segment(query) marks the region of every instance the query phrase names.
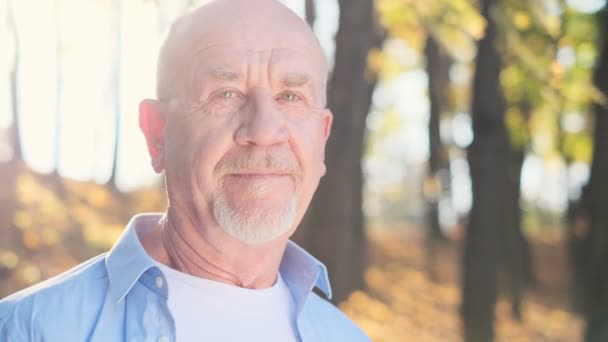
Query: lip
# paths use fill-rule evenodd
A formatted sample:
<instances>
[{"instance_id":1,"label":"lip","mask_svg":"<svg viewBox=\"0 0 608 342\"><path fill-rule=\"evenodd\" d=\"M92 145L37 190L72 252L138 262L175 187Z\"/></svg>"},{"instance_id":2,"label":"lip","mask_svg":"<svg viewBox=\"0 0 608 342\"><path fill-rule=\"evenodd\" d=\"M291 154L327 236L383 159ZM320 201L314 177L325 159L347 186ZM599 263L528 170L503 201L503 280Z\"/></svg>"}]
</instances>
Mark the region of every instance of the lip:
<instances>
[{"instance_id":1,"label":"lip","mask_svg":"<svg viewBox=\"0 0 608 342\"><path fill-rule=\"evenodd\" d=\"M229 176L244 179L267 179L280 178L287 177L290 175L286 173L264 172L245 172L243 173L235 173L229 174Z\"/></svg>"},{"instance_id":2,"label":"lip","mask_svg":"<svg viewBox=\"0 0 608 342\"><path fill-rule=\"evenodd\" d=\"M286 171L270 170L249 170L241 172L231 173L229 175L233 176L242 177L263 177L265 176L270 177L285 176L289 176L289 173L285 172Z\"/></svg>"}]
</instances>

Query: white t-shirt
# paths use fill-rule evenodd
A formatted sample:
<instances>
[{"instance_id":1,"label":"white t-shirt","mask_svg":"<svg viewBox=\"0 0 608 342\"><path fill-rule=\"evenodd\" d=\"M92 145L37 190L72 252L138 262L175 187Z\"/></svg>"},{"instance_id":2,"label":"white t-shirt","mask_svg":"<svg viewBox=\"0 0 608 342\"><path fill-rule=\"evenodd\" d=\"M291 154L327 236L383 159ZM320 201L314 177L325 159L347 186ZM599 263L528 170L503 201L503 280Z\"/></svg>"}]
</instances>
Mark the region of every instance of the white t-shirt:
<instances>
[{"instance_id":1,"label":"white t-shirt","mask_svg":"<svg viewBox=\"0 0 608 342\"><path fill-rule=\"evenodd\" d=\"M271 288L255 290L243 288L186 274L159 263L158 266L166 277L168 289L168 306L175 320L177 342L204 341L278 341L285 342L298 341L295 320L295 303L289 289L279 274L276 282Z\"/></svg>"}]
</instances>

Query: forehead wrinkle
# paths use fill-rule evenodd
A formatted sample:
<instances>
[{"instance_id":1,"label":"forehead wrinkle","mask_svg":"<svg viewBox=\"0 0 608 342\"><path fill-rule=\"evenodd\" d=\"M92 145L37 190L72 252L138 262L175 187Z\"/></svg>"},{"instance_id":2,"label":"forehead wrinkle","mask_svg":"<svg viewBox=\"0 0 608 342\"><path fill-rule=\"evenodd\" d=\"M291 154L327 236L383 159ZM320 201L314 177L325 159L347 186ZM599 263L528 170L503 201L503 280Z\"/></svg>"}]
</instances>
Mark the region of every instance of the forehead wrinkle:
<instances>
[{"instance_id":1,"label":"forehead wrinkle","mask_svg":"<svg viewBox=\"0 0 608 342\"><path fill-rule=\"evenodd\" d=\"M284 86L289 87L300 87L306 84L310 81L310 77L307 73L299 72L288 72L281 78L281 82Z\"/></svg>"},{"instance_id":2,"label":"forehead wrinkle","mask_svg":"<svg viewBox=\"0 0 608 342\"><path fill-rule=\"evenodd\" d=\"M212 66L207 70L207 74L212 77L219 80L230 81L234 81L241 80L242 76L241 72L235 70L227 66L223 65L216 66Z\"/></svg>"},{"instance_id":3,"label":"forehead wrinkle","mask_svg":"<svg viewBox=\"0 0 608 342\"><path fill-rule=\"evenodd\" d=\"M242 55L250 53L258 54L265 53L270 53L270 57L273 61L276 59L275 55L286 52L296 53L308 61L315 61L320 62L324 73L327 73L327 62L324 57L319 58L315 54L303 49L290 46L283 46L279 44L266 48L260 48L256 49L248 48L243 49L235 48L229 43L223 43L205 44L205 42L209 40L205 37L198 37L189 42L184 42L183 46L190 45L199 45L200 47L195 49L195 52L191 54L194 59L205 60L204 54L210 50L217 48L221 49L225 48L238 57L239 62L245 61L248 59Z\"/></svg>"},{"instance_id":4,"label":"forehead wrinkle","mask_svg":"<svg viewBox=\"0 0 608 342\"><path fill-rule=\"evenodd\" d=\"M288 71L280 71L290 67L291 62L283 62L292 58L288 57L275 57L279 53L286 52L295 53L305 60L309 60L303 52L293 49L280 48L266 49L248 49L244 50L234 49L229 49L225 50L230 56L220 58L204 55L213 48L221 48L228 45L222 44L210 46L200 49L192 55L193 70L200 69L204 73L216 78L228 80L234 80L243 76L241 68L243 64L252 65L266 64L272 69L278 69L281 75L280 79L283 84L289 86L301 86L308 82L313 78L311 74L312 70L305 70L311 68L311 65L304 63L299 67L294 67L301 70ZM202 61L200 64L195 61Z\"/></svg>"},{"instance_id":5,"label":"forehead wrinkle","mask_svg":"<svg viewBox=\"0 0 608 342\"><path fill-rule=\"evenodd\" d=\"M243 49L233 48L228 44L214 44L191 50L188 57L177 65L191 65L185 69L191 69L190 78L189 95L198 98L201 94L206 78L229 82L242 81L245 76L244 72L247 71L247 77L251 78L250 71L252 64L266 63L269 68L268 78L277 80L282 87L297 88L307 86L321 103L325 103L324 89L327 75L308 63L309 59L307 55L301 51L291 48L251 49ZM292 53L299 55L297 64L293 65ZM260 58L260 55L266 55L266 58ZM317 70L323 73L318 75ZM247 65L244 70L243 65ZM214 48L220 49L214 51Z\"/></svg>"}]
</instances>

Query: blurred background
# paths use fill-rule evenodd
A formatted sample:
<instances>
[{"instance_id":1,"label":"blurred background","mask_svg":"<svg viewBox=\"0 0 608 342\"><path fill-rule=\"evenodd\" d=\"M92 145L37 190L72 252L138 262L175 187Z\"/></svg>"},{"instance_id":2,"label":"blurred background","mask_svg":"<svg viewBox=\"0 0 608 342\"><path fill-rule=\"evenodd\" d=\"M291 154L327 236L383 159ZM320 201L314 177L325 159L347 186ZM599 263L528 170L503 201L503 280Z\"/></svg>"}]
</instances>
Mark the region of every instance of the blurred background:
<instances>
[{"instance_id":1,"label":"blurred background","mask_svg":"<svg viewBox=\"0 0 608 342\"><path fill-rule=\"evenodd\" d=\"M608 341L608 12L606 0L286 0L282 1L312 25L333 68L329 83L328 103L336 118L327 150L328 171L294 239L328 265L336 303L376 341ZM157 50L173 19L206 0L0 0L0 297L55 275L111 247L132 214L165 209L163 178L153 173L137 120L139 100L154 97Z\"/></svg>"}]
</instances>

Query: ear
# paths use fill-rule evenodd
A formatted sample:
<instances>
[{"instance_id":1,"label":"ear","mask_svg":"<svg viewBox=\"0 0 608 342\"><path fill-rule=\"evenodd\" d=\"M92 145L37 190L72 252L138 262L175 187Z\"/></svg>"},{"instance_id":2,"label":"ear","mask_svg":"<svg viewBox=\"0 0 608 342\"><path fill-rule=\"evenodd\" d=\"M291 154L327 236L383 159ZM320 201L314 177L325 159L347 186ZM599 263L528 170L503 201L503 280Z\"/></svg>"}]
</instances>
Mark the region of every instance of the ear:
<instances>
[{"instance_id":1,"label":"ear","mask_svg":"<svg viewBox=\"0 0 608 342\"><path fill-rule=\"evenodd\" d=\"M323 112L322 124L323 134L323 141L322 154L323 152L321 175L326 175L325 154L325 150L326 144L329 138L333 121L333 113L329 109L325 109Z\"/></svg>"},{"instance_id":2,"label":"ear","mask_svg":"<svg viewBox=\"0 0 608 342\"><path fill-rule=\"evenodd\" d=\"M323 116L323 132L324 142L326 143L330 135L333 121L333 113L328 109L324 109Z\"/></svg>"},{"instance_id":3,"label":"ear","mask_svg":"<svg viewBox=\"0 0 608 342\"><path fill-rule=\"evenodd\" d=\"M139 122L140 128L145 137L148 149L151 159L152 166L156 173L161 173L164 169L164 136L165 120L161 108L161 103L155 100L146 99L141 102L139 108Z\"/></svg>"}]
</instances>

